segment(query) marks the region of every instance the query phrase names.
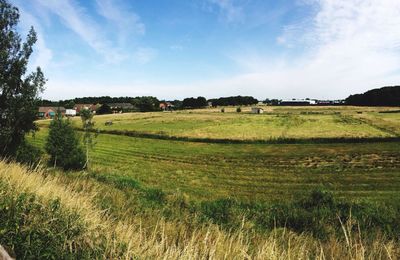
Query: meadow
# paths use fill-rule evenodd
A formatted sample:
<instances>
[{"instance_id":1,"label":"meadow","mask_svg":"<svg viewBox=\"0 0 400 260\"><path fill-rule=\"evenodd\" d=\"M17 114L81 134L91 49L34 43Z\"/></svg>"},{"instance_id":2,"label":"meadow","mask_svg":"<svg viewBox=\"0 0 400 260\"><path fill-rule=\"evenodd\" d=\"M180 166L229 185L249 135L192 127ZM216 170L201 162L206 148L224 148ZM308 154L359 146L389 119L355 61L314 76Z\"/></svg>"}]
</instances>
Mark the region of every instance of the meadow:
<instances>
[{"instance_id":1,"label":"meadow","mask_svg":"<svg viewBox=\"0 0 400 260\"><path fill-rule=\"evenodd\" d=\"M91 233L93 221L83 217L85 228L77 230L86 238L77 242L93 256L99 253L118 258L136 256L173 258L224 259L283 259L336 258L357 259L372 258L395 259L398 255L398 238L400 206L400 168L399 113L393 108L320 107L312 110L308 107L266 107L266 114L254 115L244 108L242 113L236 113L233 107L222 113L217 109L192 110L175 112L133 113L95 116L96 127L105 130L96 137L96 144L90 154L89 170L65 172L47 165L45 155L41 164L46 168L38 177L57 181L57 187L64 186L77 198L84 197L88 207L99 215L95 226L104 221L112 225L125 227L129 234L120 229L103 229L105 236L98 239L99 234ZM47 138L49 119L38 121L40 130L27 139L36 146L43 148ZM292 138L290 143L257 143L263 138ZM197 137L195 142L183 138L175 140L161 137L168 134L177 137ZM130 136L126 132L155 133L146 137ZM79 117L71 119L80 134L80 121ZM103 242L89 246L92 239ZM105 122L112 120L113 126L105 126ZM86 251L73 251L75 255Z\"/></svg>"},{"instance_id":2,"label":"meadow","mask_svg":"<svg viewBox=\"0 0 400 260\"><path fill-rule=\"evenodd\" d=\"M149 187L161 189L167 192L180 191L197 200L230 197L258 201L289 200L315 188L325 188L342 197L379 200L400 196L400 141L361 143L316 143L268 144L247 143L240 144L162 140L155 138L141 138L122 135L101 133L96 140L97 144L92 152L92 170L96 175L108 178L133 180ZM308 107L266 107L270 114L254 115L244 109L242 113L236 113L234 108L226 109L226 113L218 113L216 109L195 110L170 113L136 113L94 116L97 128L133 131L157 132L163 129L174 135L185 134L193 137L192 133L204 131L212 138L218 138L227 133L228 126L243 133L228 132L234 134L228 138L238 138L246 132L254 134L254 138L261 138L266 133L278 133L287 132L289 136L296 139L295 133L304 138L323 137L357 137L363 140L361 136L386 138L397 136L400 130L400 113L378 113L382 111L390 111L394 108L319 107L312 110ZM42 148L47 134L46 121L38 121L41 129L31 141ZM256 131L257 127L273 130L264 132ZM79 128L79 118L73 118L73 123ZM113 120L113 126L105 126L104 122ZM242 122L243 126L237 125L231 122ZM219 129L219 133L211 131L208 129ZM248 136L239 140L245 140Z\"/></svg>"},{"instance_id":3,"label":"meadow","mask_svg":"<svg viewBox=\"0 0 400 260\"><path fill-rule=\"evenodd\" d=\"M380 113L378 112L394 110L391 108L362 108L364 112L360 115L360 108L348 107L265 107L266 113L257 115L250 113L250 107L244 107L241 113L236 113L236 108L228 107L223 114L219 109L188 110L175 112L131 113L96 116L97 128L105 132L122 133L150 134L157 136L197 139L209 139L245 141L261 141L277 139L342 138L374 138L397 137L400 133L398 129L400 129L399 113ZM42 127L48 125L48 120L39 122ZM73 122L79 127L79 118L74 118ZM112 121L113 125L105 126L106 121Z\"/></svg>"}]
</instances>

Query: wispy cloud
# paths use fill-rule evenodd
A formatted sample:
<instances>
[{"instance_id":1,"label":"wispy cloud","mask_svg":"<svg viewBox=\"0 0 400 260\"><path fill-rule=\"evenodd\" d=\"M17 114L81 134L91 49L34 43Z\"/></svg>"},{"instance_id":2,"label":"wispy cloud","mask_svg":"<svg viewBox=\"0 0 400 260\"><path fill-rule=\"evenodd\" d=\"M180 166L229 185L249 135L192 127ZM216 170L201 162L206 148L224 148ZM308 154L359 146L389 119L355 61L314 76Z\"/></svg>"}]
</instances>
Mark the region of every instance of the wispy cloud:
<instances>
[{"instance_id":1,"label":"wispy cloud","mask_svg":"<svg viewBox=\"0 0 400 260\"><path fill-rule=\"evenodd\" d=\"M33 26L37 34L37 42L35 46L35 50L33 56L34 60L30 64L31 67L34 68L39 66L44 69L48 67L48 66L52 60L53 56L53 52L47 45L43 33L43 29L37 19L23 8L20 8L21 18L21 23L20 25L23 31L26 33L28 32L31 26Z\"/></svg>"},{"instance_id":2,"label":"wispy cloud","mask_svg":"<svg viewBox=\"0 0 400 260\"><path fill-rule=\"evenodd\" d=\"M145 30L144 24L140 22L140 17L133 12L118 6L117 2L106 0L97 0L98 12L104 17L112 23L114 27L108 32L105 27L98 24L94 18L83 7L73 0L60 0L56 1L40 0L35 0L60 18L64 25L74 32L87 44L98 53L104 57L107 62L112 63L118 63L132 57L125 46L128 35L132 38L132 33L144 34ZM119 42L114 40L119 38Z\"/></svg>"},{"instance_id":3,"label":"wispy cloud","mask_svg":"<svg viewBox=\"0 0 400 260\"><path fill-rule=\"evenodd\" d=\"M302 55L276 58L271 58L259 51L259 58L250 63L248 53L234 56L234 60L247 72L220 83L232 87L244 84L253 86L252 92L269 93L273 95L292 95L296 97L346 97L348 94L387 84L395 84L400 82L400 14L400 2L396 0L384 0L380 1L372 0L317 0L309 2L316 11L313 17L289 26L285 28L283 34L277 38L278 42L292 48L300 48L304 51Z\"/></svg>"},{"instance_id":4,"label":"wispy cloud","mask_svg":"<svg viewBox=\"0 0 400 260\"><path fill-rule=\"evenodd\" d=\"M115 26L119 29L119 33L124 34L128 34L132 33L143 34L145 33L145 25L141 21L139 16L132 10L121 1L115 0L96 0L98 13L110 21L113 22Z\"/></svg>"}]
</instances>

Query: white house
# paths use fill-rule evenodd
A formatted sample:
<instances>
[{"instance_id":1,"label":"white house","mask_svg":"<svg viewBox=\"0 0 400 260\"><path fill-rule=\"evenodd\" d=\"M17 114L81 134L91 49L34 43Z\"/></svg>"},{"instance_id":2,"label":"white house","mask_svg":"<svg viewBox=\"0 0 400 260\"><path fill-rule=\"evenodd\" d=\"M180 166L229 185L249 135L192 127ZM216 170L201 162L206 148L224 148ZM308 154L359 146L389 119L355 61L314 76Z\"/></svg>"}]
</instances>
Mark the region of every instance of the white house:
<instances>
[{"instance_id":1,"label":"white house","mask_svg":"<svg viewBox=\"0 0 400 260\"><path fill-rule=\"evenodd\" d=\"M71 116L72 117L76 116L77 112L75 109L66 109L65 115L67 116Z\"/></svg>"}]
</instances>

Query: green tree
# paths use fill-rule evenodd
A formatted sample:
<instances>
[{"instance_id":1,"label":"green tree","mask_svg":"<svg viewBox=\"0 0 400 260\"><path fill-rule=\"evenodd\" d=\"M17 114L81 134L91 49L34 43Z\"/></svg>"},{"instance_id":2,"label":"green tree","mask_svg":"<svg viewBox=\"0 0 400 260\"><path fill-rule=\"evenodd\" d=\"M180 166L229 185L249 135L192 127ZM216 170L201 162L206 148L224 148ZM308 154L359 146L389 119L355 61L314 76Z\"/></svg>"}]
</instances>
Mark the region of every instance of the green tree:
<instances>
[{"instance_id":1,"label":"green tree","mask_svg":"<svg viewBox=\"0 0 400 260\"><path fill-rule=\"evenodd\" d=\"M64 120L59 112L55 117L50 124L49 129L49 133L45 147L46 151L50 156L50 162L54 167L59 166L66 170L73 169L80 169L84 168L85 162L85 157L84 153L82 149L79 145L79 140L69 120L70 119Z\"/></svg>"},{"instance_id":2,"label":"green tree","mask_svg":"<svg viewBox=\"0 0 400 260\"><path fill-rule=\"evenodd\" d=\"M97 133L93 135L94 129L94 124L96 124L92 121L93 117L93 114L89 109L84 109L80 111L80 113L81 119L84 132L83 139L86 151L86 161L84 167L87 168L89 167L89 151L94 147L95 143L95 138L97 137Z\"/></svg>"},{"instance_id":3,"label":"green tree","mask_svg":"<svg viewBox=\"0 0 400 260\"><path fill-rule=\"evenodd\" d=\"M109 105L105 104L103 104L103 106L102 104L96 112L96 114L100 115L105 114L111 114L112 112L112 111Z\"/></svg>"},{"instance_id":4,"label":"green tree","mask_svg":"<svg viewBox=\"0 0 400 260\"><path fill-rule=\"evenodd\" d=\"M15 155L20 145L24 143L24 138L26 134L37 129L34 122L36 118L38 99L38 95L43 91L46 80L39 66L34 73L27 73L27 67L29 59L33 51L33 46L38 38L32 26L24 43L21 39L16 28L19 21L19 10L5 0L0 0L0 155L6 155L11 156Z\"/></svg>"}]
</instances>

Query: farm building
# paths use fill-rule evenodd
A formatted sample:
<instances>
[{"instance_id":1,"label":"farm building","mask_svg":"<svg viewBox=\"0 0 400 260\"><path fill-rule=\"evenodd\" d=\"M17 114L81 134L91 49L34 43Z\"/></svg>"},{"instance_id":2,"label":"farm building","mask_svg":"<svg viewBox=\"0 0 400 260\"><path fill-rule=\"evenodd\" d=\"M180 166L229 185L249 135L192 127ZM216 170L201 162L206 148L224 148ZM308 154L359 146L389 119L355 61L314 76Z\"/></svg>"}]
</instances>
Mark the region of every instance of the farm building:
<instances>
[{"instance_id":1,"label":"farm building","mask_svg":"<svg viewBox=\"0 0 400 260\"><path fill-rule=\"evenodd\" d=\"M134 109L135 107L130 103L108 103L107 105L110 107L114 114L115 113L121 113L123 111L130 111Z\"/></svg>"},{"instance_id":2,"label":"farm building","mask_svg":"<svg viewBox=\"0 0 400 260\"><path fill-rule=\"evenodd\" d=\"M84 109L89 110L94 113L96 113L96 109L97 110L99 106L95 104L76 104L73 109L77 111L75 112L78 113L82 110Z\"/></svg>"},{"instance_id":3,"label":"farm building","mask_svg":"<svg viewBox=\"0 0 400 260\"><path fill-rule=\"evenodd\" d=\"M38 117L41 118L45 119L54 118L55 115L57 111L60 111L62 115L65 115L66 111L67 110L63 107L39 107L38 113Z\"/></svg>"},{"instance_id":4,"label":"farm building","mask_svg":"<svg viewBox=\"0 0 400 260\"><path fill-rule=\"evenodd\" d=\"M256 107L254 107L251 109L251 113L254 114L260 114L264 113L264 110L262 108Z\"/></svg>"},{"instance_id":5,"label":"farm building","mask_svg":"<svg viewBox=\"0 0 400 260\"><path fill-rule=\"evenodd\" d=\"M65 115L68 116L72 116L70 117L76 116L77 112L75 109L66 109L66 111Z\"/></svg>"},{"instance_id":6,"label":"farm building","mask_svg":"<svg viewBox=\"0 0 400 260\"><path fill-rule=\"evenodd\" d=\"M310 101L311 100L283 100L279 102L279 105L284 106L309 106L311 104Z\"/></svg>"},{"instance_id":7,"label":"farm building","mask_svg":"<svg viewBox=\"0 0 400 260\"><path fill-rule=\"evenodd\" d=\"M159 104L159 108L164 111L168 111L173 109L174 105L172 103L168 102L162 102Z\"/></svg>"}]
</instances>

